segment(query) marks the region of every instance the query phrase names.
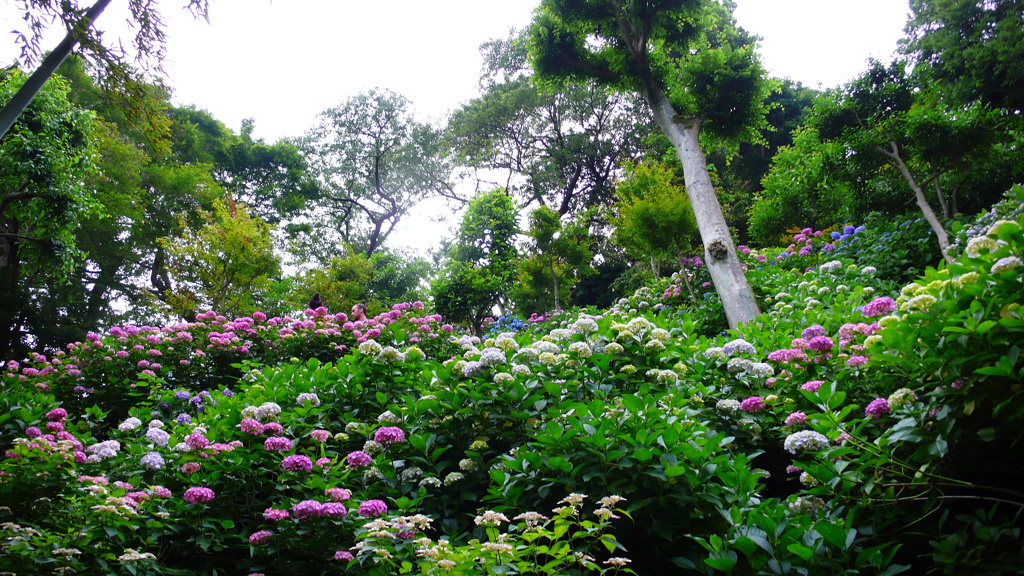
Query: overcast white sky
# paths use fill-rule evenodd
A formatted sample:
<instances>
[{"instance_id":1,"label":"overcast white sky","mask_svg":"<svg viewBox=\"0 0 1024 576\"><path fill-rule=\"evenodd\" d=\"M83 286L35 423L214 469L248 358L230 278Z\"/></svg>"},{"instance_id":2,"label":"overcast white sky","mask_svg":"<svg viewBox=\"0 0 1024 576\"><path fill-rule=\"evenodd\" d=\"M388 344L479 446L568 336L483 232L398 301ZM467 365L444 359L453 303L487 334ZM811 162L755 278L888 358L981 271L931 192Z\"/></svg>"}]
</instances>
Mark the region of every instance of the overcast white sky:
<instances>
[{"instance_id":1,"label":"overcast white sky","mask_svg":"<svg viewBox=\"0 0 1024 576\"><path fill-rule=\"evenodd\" d=\"M165 67L176 105L192 104L208 111L238 133L243 118L255 118L255 136L273 142L280 138L300 136L314 124L317 113L372 87L388 88L412 100L420 120L440 120L462 103L478 95L477 83L481 62L478 46L488 39L506 37L510 28L526 26L539 0L255 0L211 0L210 23L195 20L181 8L186 0L159 0L168 28L168 57ZM761 37L761 53L769 72L778 77L788 77L812 87L832 87L846 82L865 69L868 57L886 59L894 53L908 14L908 0L736 0L739 24ZM115 0L96 23L112 38L124 29L127 0ZM11 31L20 24L16 1L0 0L0 30ZM12 33L0 35L0 64L10 63L18 54ZM46 45L55 46L63 34L55 34Z\"/></svg>"},{"instance_id":2,"label":"overcast white sky","mask_svg":"<svg viewBox=\"0 0 1024 576\"><path fill-rule=\"evenodd\" d=\"M211 0L210 23L195 21L181 9L186 0L159 0L169 32L167 71L178 104L193 104L206 109L237 132L244 117L256 119L256 136L272 141L282 137L299 136L312 125L317 113L371 87L389 88L410 98L422 120L439 118L476 95L480 62L478 46L488 39L506 36L510 27L525 27L538 0L299 0ZM831 87L845 82L864 69L867 57L888 58L893 52L907 17L907 0L737 0L739 24L762 37L762 56L771 73L813 86ZM98 27L115 36L123 23L126 0L115 0L97 22ZM20 24L15 0L1 0L0 29L8 31ZM17 53L12 33L0 35L0 63L8 63Z\"/></svg>"}]
</instances>

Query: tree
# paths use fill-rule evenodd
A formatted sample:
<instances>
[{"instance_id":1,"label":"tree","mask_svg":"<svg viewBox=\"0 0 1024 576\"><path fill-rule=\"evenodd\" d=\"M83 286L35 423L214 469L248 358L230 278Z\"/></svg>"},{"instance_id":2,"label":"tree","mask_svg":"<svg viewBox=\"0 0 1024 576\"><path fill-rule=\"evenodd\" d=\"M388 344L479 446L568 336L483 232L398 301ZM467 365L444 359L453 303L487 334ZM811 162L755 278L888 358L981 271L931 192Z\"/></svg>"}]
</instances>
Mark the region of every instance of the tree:
<instances>
[{"instance_id":1,"label":"tree","mask_svg":"<svg viewBox=\"0 0 1024 576\"><path fill-rule=\"evenodd\" d=\"M520 311L526 313L541 312L552 309L559 311L564 303L568 302L572 287L578 279L588 273L593 255L590 249L590 239L587 226L581 217L564 224L558 213L546 206L540 206L529 214L529 228L526 233L532 242L525 249L530 256L520 261L518 272L519 282L515 289L517 308L529 308Z\"/></svg>"},{"instance_id":2,"label":"tree","mask_svg":"<svg viewBox=\"0 0 1024 576\"><path fill-rule=\"evenodd\" d=\"M947 107L941 102L920 101L921 92L911 76L906 73L904 61L894 61L888 66L873 60L869 70L839 91L817 101L813 121L822 140L839 142L845 150L844 161L855 164L861 172L878 171L883 165L895 169L912 191L916 203L935 234L944 257L950 262L948 234L931 205L925 187L933 187L944 218L953 216L955 199L942 185L943 176L980 161L990 153L998 137L999 115L980 105Z\"/></svg>"},{"instance_id":3,"label":"tree","mask_svg":"<svg viewBox=\"0 0 1024 576\"><path fill-rule=\"evenodd\" d=\"M260 220L249 215L245 206L231 201L214 200L212 212L198 211L203 224L199 230L184 237L162 239L161 244L167 252L169 261L169 277L172 283L164 299L176 315L190 320L201 309L210 309L222 314L247 315L262 309L262 298L280 274L280 261L274 253L270 226ZM187 225L182 224L181 229L187 229Z\"/></svg>"},{"instance_id":4,"label":"tree","mask_svg":"<svg viewBox=\"0 0 1024 576\"><path fill-rule=\"evenodd\" d=\"M47 83L0 142L0 294L0 357L9 358L27 348L28 324L32 294L45 277L66 279L80 253L74 232L79 220L100 209L84 183L92 168L91 132L93 128L93 114L72 105L67 99L68 87L66 82L54 79ZM17 69L7 69L0 77L0 102L7 102L26 79Z\"/></svg>"},{"instance_id":5,"label":"tree","mask_svg":"<svg viewBox=\"0 0 1024 576\"><path fill-rule=\"evenodd\" d=\"M541 78L555 83L573 79L592 79L615 87L640 92L651 109L656 123L675 149L683 166L686 187L705 248L707 266L724 305L730 327L735 327L759 314L755 298L735 253L735 247L709 176L700 138L702 133L728 140L756 139L756 130L764 125L765 99L771 87L754 52L754 40L735 25L729 6L710 0L543 0L530 29L532 63Z\"/></svg>"},{"instance_id":6,"label":"tree","mask_svg":"<svg viewBox=\"0 0 1024 576\"><path fill-rule=\"evenodd\" d=\"M135 64L143 67L139 71L126 61L124 50L107 47L102 40L102 33L91 28L93 23L111 0L99 0L89 9L80 7L77 0L32 0L23 2L23 18L28 28L28 33L16 31L16 37L22 48L21 52L22 66L31 67L42 57L42 63L16 94L11 97L0 111L0 138L3 138L12 125L76 46L97 72L106 97L120 101L129 117L141 119L144 124L156 120L156 124L143 131L159 137L159 115L150 96L145 74L149 70L160 71L160 63L164 54L164 41L163 22L153 3L144 1L129 1L130 18L129 22L135 30L133 42ZM64 40L44 58L41 40L48 25L59 20L68 32ZM189 0L186 6L194 15L207 17L208 0Z\"/></svg>"},{"instance_id":7,"label":"tree","mask_svg":"<svg viewBox=\"0 0 1024 576\"><path fill-rule=\"evenodd\" d=\"M478 334L484 318L491 315L496 306L500 305L511 291L514 281L518 256L513 240L518 233L517 212L510 198L502 188L478 196L469 202L454 242L448 249L448 260L431 287L435 310L450 321L467 323Z\"/></svg>"},{"instance_id":8,"label":"tree","mask_svg":"<svg viewBox=\"0 0 1024 576\"><path fill-rule=\"evenodd\" d=\"M562 216L611 202L613 178L621 159L635 157L641 148L643 135L648 132L636 96L619 94L591 80L557 87L540 85L531 81L527 55L527 39L524 33L513 30L507 39L492 40L480 46L484 61L484 73L481 79L482 96L463 105L450 119L446 136L461 162L500 182L524 207L534 203L550 207Z\"/></svg>"},{"instance_id":9,"label":"tree","mask_svg":"<svg viewBox=\"0 0 1024 576\"><path fill-rule=\"evenodd\" d=\"M429 125L415 122L408 99L389 91L374 90L352 97L339 106L320 112L320 123L299 142L311 165L311 170L323 190L323 196L315 209L307 211L306 216L310 223L324 221L342 241L368 256L379 249L398 224L417 205L428 198L441 197L458 200L449 182L451 169L442 155L440 132Z\"/></svg>"},{"instance_id":10,"label":"tree","mask_svg":"<svg viewBox=\"0 0 1024 576\"><path fill-rule=\"evenodd\" d=\"M1012 112L1021 112L1024 107L1024 33L1024 0L911 0L912 16L906 27L907 37L902 43L901 50L920 64L931 68L937 89L959 105L977 101Z\"/></svg>"},{"instance_id":11,"label":"tree","mask_svg":"<svg viewBox=\"0 0 1024 576\"><path fill-rule=\"evenodd\" d=\"M626 166L626 175L617 183L616 192L617 201L614 207L616 215L613 219L615 240L635 255L643 259L649 259L654 277L659 277L661 259L669 259L677 263L682 270L685 266L684 256L693 249L693 242L697 237L697 229L692 209L685 194L681 191L671 167L660 163L646 162Z\"/></svg>"}]
</instances>

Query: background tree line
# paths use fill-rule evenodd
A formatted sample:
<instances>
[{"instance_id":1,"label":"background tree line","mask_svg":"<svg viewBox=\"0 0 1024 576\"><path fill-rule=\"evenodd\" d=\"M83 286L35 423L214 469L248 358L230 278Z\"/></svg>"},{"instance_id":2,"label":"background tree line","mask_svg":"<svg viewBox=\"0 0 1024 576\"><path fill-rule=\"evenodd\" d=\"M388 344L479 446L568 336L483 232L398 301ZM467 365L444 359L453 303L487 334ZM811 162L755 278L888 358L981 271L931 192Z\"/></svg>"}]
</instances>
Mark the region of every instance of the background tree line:
<instances>
[{"instance_id":1,"label":"background tree line","mask_svg":"<svg viewBox=\"0 0 1024 576\"><path fill-rule=\"evenodd\" d=\"M757 59L755 37L735 24L730 2L608 2L543 2L532 27L483 44L480 94L438 125L417 121L408 100L383 88L358 94L325 111L303 135L273 143L253 138L253 121L246 121L237 133L199 108L172 106L167 89L155 82L133 84L136 108L151 111L145 123L110 95L102 68L88 59L69 59L0 143L0 356L10 357L76 340L111 323L186 320L210 306L224 314L298 313L316 291L335 312L365 300L377 311L398 300L433 299L438 312L473 329L496 311L527 315L574 305L606 305L650 276L672 273L690 256L719 261L707 248L722 239L725 255L744 242L786 243L792 227L861 222L873 212L925 214L936 234L938 249L957 214L979 211L1020 178L1021 1L914 1L899 61L868 63L864 74L842 88L819 92L787 80L767 78ZM426 200L464 211L455 236L427 255L398 252L389 241ZM2 71L0 98L7 101L25 77L14 67ZM723 216L712 227L702 215L712 198ZM587 44L596 29L606 40Z\"/></svg>"}]
</instances>

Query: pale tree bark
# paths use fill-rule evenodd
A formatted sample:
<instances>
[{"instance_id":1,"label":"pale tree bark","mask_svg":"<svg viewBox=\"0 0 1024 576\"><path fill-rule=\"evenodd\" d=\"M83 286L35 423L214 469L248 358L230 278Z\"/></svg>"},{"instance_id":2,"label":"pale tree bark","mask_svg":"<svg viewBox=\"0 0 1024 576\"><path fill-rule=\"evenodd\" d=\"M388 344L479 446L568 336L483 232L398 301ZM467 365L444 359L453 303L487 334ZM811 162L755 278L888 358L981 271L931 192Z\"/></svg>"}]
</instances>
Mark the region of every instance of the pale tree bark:
<instances>
[{"instance_id":1,"label":"pale tree bark","mask_svg":"<svg viewBox=\"0 0 1024 576\"><path fill-rule=\"evenodd\" d=\"M746 278L736 253L736 249L708 173L706 159L699 142L701 119L685 119L679 117L663 92L655 86L648 86L645 95L654 113L656 123L675 149L683 167L686 192L690 200L705 250L705 262L715 287L722 301L729 326L734 329L760 314L752 288Z\"/></svg>"},{"instance_id":2,"label":"pale tree bark","mask_svg":"<svg viewBox=\"0 0 1024 576\"><path fill-rule=\"evenodd\" d=\"M916 201L926 220L936 235L942 255L948 265L955 261L949 253L949 239L948 234L932 208L928 202L923 190L917 182L900 156L898 147L894 141L890 140L890 150L879 148L882 153L886 155L904 178L914 193Z\"/></svg>"}]
</instances>

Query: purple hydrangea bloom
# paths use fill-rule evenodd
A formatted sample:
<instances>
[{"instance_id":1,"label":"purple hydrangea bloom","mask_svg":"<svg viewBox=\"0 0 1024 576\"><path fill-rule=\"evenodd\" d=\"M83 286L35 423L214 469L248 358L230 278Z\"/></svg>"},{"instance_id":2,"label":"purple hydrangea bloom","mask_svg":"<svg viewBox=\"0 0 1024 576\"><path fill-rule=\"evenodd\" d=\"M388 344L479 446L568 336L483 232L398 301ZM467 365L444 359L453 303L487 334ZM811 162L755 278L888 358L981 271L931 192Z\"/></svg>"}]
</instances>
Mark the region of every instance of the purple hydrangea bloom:
<instances>
[{"instance_id":1,"label":"purple hydrangea bloom","mask_svg":"<svg viewBox=\"0 0 1024 576\"><path fill-rule=\"evenodd\" d=\"M362 451L353 451L346 458L347 465L355 468L369 465L372 461L369 455Z\"/></svg>"},{"instance_id":2,"label":"purple hydrangea bloom","mask_svg":"<svg viewBox=\"0 0 1024 576\"><path fill-rule=\"evenodd\" d=\"M759 396L753 396L742 400L740 407L744 412L753 413L759 412L763 410L765 406L764 403L763 398Z\"/></svg>"},{"instance_id":3,"label":"purple hydrangea bloom","mask_svg":"<svg viewBox=\"0 0 1024 576\"><path fill-rule=\"evenodd\" d=\"M249 540L250 544L257 545L263 544L268 541L273 534L272 532L265 530L261 530L250 535Z\"/></svg>"},{"instance_id":4,"label":"purple hydrangea bloom","mask_svg":"<svg viewBox=\"0 0 1024 576\"><path fill-rule=\"evenodd\" d=\"M191 487L185 491L183 498L188 502L194 504L211 501L215 496L214 490L204 487Z\"/></svg>"},{"instance_id":5,"label":"purple hydrangea bloom","mask_svg":"<svg viewBox=\"0 0 1024 576\"><path fill-rule=\"evenodd\" d=\"M826 336L814 336L808 343L808 348L818 352L828 352L834 347L834 343L832 339Z\"/></svg>"},{"instance_id":6,"label":"purple hydrangea bloom","mask_svg":"<svg viewBox=\"0 0 1024 576\"><path fill-rule=\"evenodd\" d=\"M292 471L309 472L312 470L313 464L310 458L304 455L292 455L284 458L282 465L284 469Z\"/></svg>"},{"instance_id":7,"label":"purple hydrangea bloom","mask_svg":"<svg viewBox=\"0 0 1024 576\"><path fill-rule=\"evenodd\" d=\"M784 423L788 426L792 426L805 423L807 422L807 415L803 412L793 412L785 419Z\"/></svg>"},{"instance_id":8,"label":"purple hydrangea bloom","mask_svg":"<svg viewBox=\"0 0 1024 576\"><path fill-rule=\"evenodd\" d=\"M270 437L265 440L264 446L265 450L272 451L284 451L291 450L292 446L291 439L284 437Z\"/></svg>"},{"instance_id":9,"label":"purple hydrangea bloom","mask_svg":"<svg viewBox=\"0 0 1024 576\"><path fill-rule=\"evenodd\" d=\"M317 501L309 500L304 500L293 506L292 513L295 518L310 518L323 516L323 505Z\"/></svg>"},{"instance_id":10,"label":"purple hydrangea bloom","mask_svg":"<svg viewBox=\"0 0 1024 576\"><path fill-rule=\"evenodd\" d=\"M382 427L377 429L374 435L374 440L382 444L388 444L396 442L401 442L405 441L405 434L399 427Z\"/></svg>"},{"instance_id":11,"label":"purple hydrangea bloom","mask_svg":"<svg viewBox=\"0 0 1024 576\"><path fill-rule=\"evenodd\" d=\"M380 500L374 499L365 501L358 506L358 514L367 518L376 517L387 513L388 509L385 503Z\"/></svg>"},{"instance_id":12,"label":"purple hydrangea bloom","mask_svg":"<svg viewBox=\"0 0 1024 576\"><path fill-rule=\"evenodd\" d=\"M888 401L886 398L877 398L869 403L865 410L865 415L877 419L882 416L890 413L890 409Z\"/></svg>"},{"instance_id":13,"label":"purple hydrangea bloom","mask_svg":"<svg viewBox=\"0 0 1024 576\"><path fill-rule=\"evenodd\" d=\"M896 309L896 303L892 298L886 297L878 297L862 307L862 314L867 317L873 317L888 314Z\"/></svg>"}]
</instances>

